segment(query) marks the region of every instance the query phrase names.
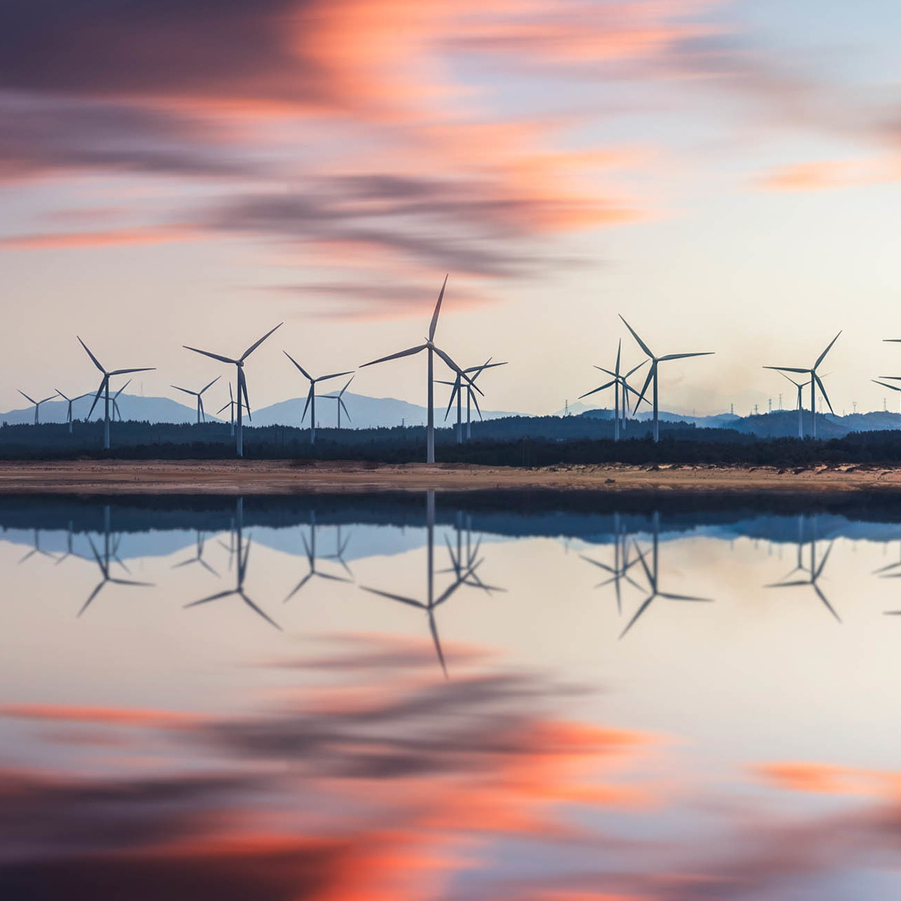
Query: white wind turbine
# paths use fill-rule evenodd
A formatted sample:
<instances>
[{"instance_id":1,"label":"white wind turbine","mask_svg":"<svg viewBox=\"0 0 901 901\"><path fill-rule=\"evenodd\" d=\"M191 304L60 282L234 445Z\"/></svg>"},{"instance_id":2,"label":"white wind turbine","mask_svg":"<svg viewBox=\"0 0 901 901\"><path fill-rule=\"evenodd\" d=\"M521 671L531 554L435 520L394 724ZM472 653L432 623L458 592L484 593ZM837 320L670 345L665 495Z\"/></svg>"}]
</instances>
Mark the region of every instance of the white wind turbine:
<instances>
[{"instance_id":1,"label":"white wind turbine","mask_svg":"<svg viewBox=\"0 0 901 901\"><path fill-rule=\"evenodd\" d=\"M235 434L235 408L237 403L234 398L232 385L229 381L229 401L218 410L216 415L220 414L227 409L229 410L230 420L230 433L233 437Z\"/></svg>"},{"instance_id":2,"label":"white wind turbine","mask_svg":"<svg viewBox=\"0 0 901 901\"><path fill-rule=\"evenodd\" d=\"M16 390L34 406L34 423L35 425L39 424L39 409L41 405L53 399L57 395L52 395L49 397L39 400L35 400L19 389Z\"/></svg>"},{"instance_id":3,"label":"white wind turbine","mask_svg":"<svg viewBox=\"0 0 901 901\"><path fill-rule=\"evenodd\" d=\"M196 397L196 411L198 424L205 422L205 413L203 404L202 395L213 385L218 381L221 376L218 376L198 391L194 391L175 385L170 385L175 389L192 396Z\"/></svg>"},{"instance_id":4,"label":"white wind turbine","mask_svg":"<svg viewBox=\"0 0 901 901\"><path fill-rule=\"evenodd\" d=\"M261 345L269 336L284 323L280 323L246 349L240 358L235 359L186 345L184 347L190 350L225 363L235 365L237 372L237 385L238 393L236 431L236 453L238 457L243 457L243 431L242 410L246 408L250 419L250 407L244 370L245 361L255 349Z\"/></svg>"},{"instance_id":5,"label":"white wind turbine","mask_svg":"<svg viewBox=\"0 0 901 901\"><path fill-rule=\"evenodd\" d=\"M58 396L62 397L67 403L67 416L66 420L68 427L69 434L71 435L73 431L73 404L79 400L89 396L94 396L90 392L71 398L68 397L57 388L56 391Z\"/></svg>"},{"instance_id":6,"label":"white wind turbine","mask_svg":"<svg viewBox=\"0 0 901 901\"><path fill-rule=\"evenodd\" d=\"M599 366L593 367L612 377L610 381L580 396L580 400L584 398L613 386L615 387L614 431L614 441L619 441L620 437L621 410L624 423L625 413L629 408L629 401L628 396L629 392L640 398L640 394L626 380L645 364L646 360L634 367L625 374L620 374L621 350L621 340L619 340L614 372ZM622 408L620 404L620 394L622 390Z\"/></svg>"},{"instance_id":7,"label":"white wind turbine","mask_svg":"<svg viewBox=\"0 0 901 901\"><path fill-rule=\"evenodd\" d=\"M463 444L462 413L462 403L463 377L469 374L470 380L465 387L467 395L466 441L471 440L471 405L474 404L481 420L482 416L478 402L474 392L475 383L479 376L487 369L507 365L507 362L492 363L490 357L485 363L479 366L469 367L458 373L453 381L439 380L439 383L453 386L445 416L446 421L455 399L457 406L457 419L455 428L456 444Z\"/></svg>"},{"instance_id":8,"label":"white wind turbine","mask_svg":"<svg viewBox=\"0 0 901 901\"><path fill-rule=\"evenodd\" d=\"M335 394L324 395L323 399L335 400L337 403L337 428L341 429L341 415L342 409L347 417L348 421L352 421L349 412L343 399L343 395L347 390L353 380L354 376L352 376L343 387Z\"/></svg>"},{"instance_id":9,"label":"white wind turbine","mask_svg":"<svg viewBox=\"0 0 901 901\"><path fill-rule=\"evenodd\" d=\"M315 444L316 421L315 414L315 387L317 383L342 376L351 374L351 370L313 378L287 351L283 351L288 358L293 364L309 382L309 388L301 420L301 426L309 408L311 419L310 430L310 443Z\"/></svg>"},{"instance_id":10,"label":"white wind turbine","mask_svg":"<svg viewBox=\"0 0 901 901\"><path fill-rule=\"evenodd\" d=\"M798 427L798 437L803 439L803 388L809 384L810 380L803 382L798 382L783 372L780 372L781 375L792 383L796 387L797 393Z\"/></svg>"},{"instance_id":11,"label":"white wind turbine","mask_svg":"<svg viewBox=\"0 0 901 901\"><path fill-rule=\"evenodd\" d=\"M791 372L809 376L812 426L811 431L811 436L816 439L816 389L819 388L822 395L826 401L830 411L834 416L834 411L817 370L841 334L840 330L818 358L812 368L766 366L762 368L785 372Z\"/></svg>"},{"instance_id":12,"label":"white wind turbine","mask_svg":"<svg viewBox=\"0 0 901 901\"><path fill-rule=\"evenodd\" d=\"M621 319L646 355L651 362L651 366L635 407L636 411L643 400L650 384L653 382L652 398L653 416L653 438L655 442L659 441L658 396L659 374L659 364L663 362L707 355L712 355L712 352L698 352L663 355L659 357L655 356L648 346L638 335L625 319L620 315Z\"/></svg>"},{"instance_id":13,"label":"white wind turbine","mask_svg":"<svg viewBox=\"0 0 901 901\"><path fill-rule=\"evenodd\" d=\"M433 358L436 353L453 371L459 375L480 394L483 393L453 360L447 353L433 343L447 280L446 274L433 314L425 343L363 364L362 368L426 351L428 360L427 377L427 463L435 463L434 434L434 363Z\"/></svg>"},{"instance_id":14,"label":"white wind turbine","mask_svg":"<svg viewBox=\"0 0 901 901\"><path fill-rule=\"evenodd\" d=\"M103 375L99 388L94 397L94 401L86 418L88 421L100 397L104 396L104 438L103 445L104 449L109 449L110 445L110 395L109 390L111 377L119 375L134 373L144 371L152 371L155 367L134 368L106 371L96 357L81 339L77 336L80 343L96 367Z\"/></svg>"}]
</instances>

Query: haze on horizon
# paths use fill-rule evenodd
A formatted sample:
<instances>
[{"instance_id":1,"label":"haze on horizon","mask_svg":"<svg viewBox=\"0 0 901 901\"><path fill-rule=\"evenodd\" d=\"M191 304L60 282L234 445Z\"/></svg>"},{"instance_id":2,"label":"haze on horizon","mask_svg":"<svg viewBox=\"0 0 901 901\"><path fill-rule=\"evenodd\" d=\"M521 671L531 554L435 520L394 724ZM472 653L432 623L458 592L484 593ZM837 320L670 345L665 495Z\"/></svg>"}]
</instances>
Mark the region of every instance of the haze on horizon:
<instances>
[{"instance_id":1,"label":"haze on horizon","mask_svg":"<svg viewBox=\"0 0 901 901\"><path fill-rule=\"evenodd\" d=\"M487 408L547 414L599 384L593 365L611 366L621 336L626 367L643 356L616 317L622 312L655 352L716 351L661 370L661 408L698 414L748 410L782 393L784 406L793 406L793 388L762 365L810 366L839 328L844 330L824 369L835 412L881 408L886 393L869 379L901 373L901 347L881 340L900 336L895 211L901 200L901 63L896 53L901 7L883 0L825 6L812 0L479 0L31 0L0 0L0 267L6 316L0 338L0 409L21 406L17 388L43 397L57 387L73 395L96 388L95 372L75 338L79 333L107 367L154 366L131 390L178 399L169 384L203 385L222 369L182 348L184 343L234 355L282 319L285 325L248 365L254 409L304 392L282 348L313 372L339 371L421 341L445 272L451 273L438 338L462 367L493 357L511 361L485 384ZM362 371L353 384L358 393L424 403L424 363L413 358Z\"/></svg>"}]
</instances>

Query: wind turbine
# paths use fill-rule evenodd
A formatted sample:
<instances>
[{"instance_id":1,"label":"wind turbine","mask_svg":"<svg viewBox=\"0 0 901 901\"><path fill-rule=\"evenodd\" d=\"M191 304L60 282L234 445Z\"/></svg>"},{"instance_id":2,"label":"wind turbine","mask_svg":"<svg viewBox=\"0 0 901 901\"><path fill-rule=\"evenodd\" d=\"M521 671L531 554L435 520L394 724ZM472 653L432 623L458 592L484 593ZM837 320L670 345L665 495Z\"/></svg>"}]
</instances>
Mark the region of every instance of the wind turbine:
<instances>
[{"instance_id":1,"label":"wind turbine","mask_svg":"<svg viewBox=\"0 0 901 901\"><path fill-rule=\"evenodd\" d=\"M438 659L445 677L448 678L447 668L439 637L435 615L436 608L447 601L462 584L474 584L469 581L480 561L460 569L451 585L436 597L434 585L434 540L435 518L435 491L428 491L426 511L427 541L427 593L425 602L415 599L363 586L361 590L425 611L428 617L430 630Z\"/></svg>"},{"instance_id":2,"label":"wind turbine","mask_svg":"<svg viewBox=\"0 0 901 901\"><path fill-rule=\"evenodd\" d=\"M653 518L653 524L651 558L651 566L649 567L644 554L636 543L635 547L643 570L648 583L649 594L642 603L619 637L622 639L626 635L655 599L660 598L673 601L702 602L712 602L712 599L664 592L659 589L659 514L655 512Z\"/></svg>"},{"instance_id":3,"label":"wind turbine","mask_svg":"<svg viewBox=\"0 0 901 901\"><path fill-rule=\"evenodd\" d=\"M251 543L250 538L244 539L243 534L243 498L238 498L234 534L235 538L236 582L234 589L227 589L209 596L185 605L185 609L194 607L236 595L252 610L274 627L280 631L281 627L260 608L253 601L247 594L244 587ZM246 358L250 351L244 354Z\"/></svg>"},{"instance_id":4,"label":"wind turbine","mask_svg":"<svg viewBox=\"0 0 901 901\"><path fill-rule=\"evenodd\" d=\"M53 399L56 395L51 396L37 401L32 398L19 389L16 390L34 406L34 423L35 425L39 424L39 409L41 405Z\"/></svg>"},{"instance_id":5,"label":"wind turbine","mask_svg":"<svg viewBox=\"0 0 901 901\"><path fill-rule=\"evenodd\" d=\"M813 367L808 369L803 368L789 367L766 366L762 368L784 372L790 372L809 375L811 412L812 420L811 436L816 439L816 390L818 386L829 407L830 412L835 414L821 379L817 373L817 369L840 336L841 330L827 346L817 359Z\"/></svg>"},{"instance_id":6,"label":"wind turbine","mask_svg":"<svg viewBox=\"0 0 901 901\"><path fill-rule=\"evenodd\" d=\"M230 417L230 433L233 437L235 434L235 408L237 403L234 398L232 386L229 381L229 401L218 410L216 415L222 414L221 413L228 408Z\"/></svg>"},{"instance_id":7,"label":"wind turbine","mask_svg":"<svg viewBox=\"0 0 901 901\"><path fill-rule=\"evenodd\" d=\"M466 441L471 440L471 404L474 404L481 420L482 416L477 399L474 393L475 383L479 376L487 369L508 365L504 362L492 363L490 357L485 364L478 366L470 367L457 374L453 381L439 380L439 383L453 386L445 416L446 421L455 399L457 406L457 420L455 430L457 444L463 444L462 413L462 402L463 376L472 373L470 380L465 386L467 395L466 410L467 414L466 425Z\"/></svg>"},{"instance_id":8,"label":"wind turbine","mask_svg":"<svg viewBox=\"0 0 901 901\"><path fill-rule=\"evenodd\" d=\"M354 376L352 376L340 391L336 394L324 395L322 399L334 399L337 403L337 428L341 429L341 412L343 408L349 422L352 421L343 398L344 394L353 380Z\"/></svg>"},{"instance_id":9,"label":"wind turbine","mask_svg":"<svg viewBox=\"0 0 901 901\"><path fill-rule=\"evenodd\" d=\"M645 364L646 360L642 362L624 374L620 374L621 352L621 339L618 343L617 353L614 372L599 366L593 367L612 377L610 381L580 396L581 399L614 386L615 392L614 441L620 441L620 422L621 416L620 393L622 390L622 419L625 420L625 413L629 407L628 393L632 392L635 396L640 398L640 394L626 380Z\"/></svg>"},{"instance_id":10,"label":"wind turbine","mask_svg":"<svg viewBox=\"0 0 901 901\"><path fill-rule=\"evenodd\" d=\"M315 387L317 383L342 376L351 374L351 370L322 376L315 378L310 375L287 351L283 351L288 358L293 364L309 382L309 388L303 413L301 419L301 426L309 407L311 416L310 433L310 443L315 444L316 421L315 416Z\"/></svg>"},{"instance_id":11,"label":"wind turbine","mask_svg":"<svg viewBox=\"0 0 901 901\"><path fill-rule=\"evenodd\" d=\"M874 379L870 380L881 386L890 390L897 392L901 392L901 387L896 386L888 384L884 382ZM897 380L901 381L901 377L882 376L881 379L886 379Z\"/></svg>"},{"instance_id":12,"label":"wind turbine","mask_svg":"<svg viewBox=\"0 0 901 901\"><path fill-rule=\"evenodd\" d=\"M237 384L238 394L236 432L236 453L238 457L243 457L243 436L242 411L245 407L251 419L250 407L244 370L245 361L255 349L261 345L269 336L284 323L280 323L247 348L240 358L235 359L189 346L184 345L185 348L225 363L235 365L237 372ZM243 395L243 405L241 400Z\"/></svg>"},{"instance_id":13,"label":"wind turbine","mask_svg":"<svg viewBox=\"0 0 901 901\"><path fill-rule=\"evenodd\" d=\"M221 376L218 376L206 385L199 391L194 391L175 385L170 385L175 389L192 396L196 396L196 402L197 424L205 422L205 413L203 405L202 396L210 387L218 381Z\"/></svg>"},{"instance_id":14,"label":"wind turbine","mask_svg":"<svg viewBox=\"0 0 901 901\"><path fill-rule=\"evenodd\" d=\"M643 387L635 406L636 411L644 398L649 386L653 381L653 438L655 442L659 441L658 396L659 370L659 364L663 362L712 354L712 352L700 352L673 354L669 354L657 357L624 318L620 315L621 319L646 355L650 361L651 365Z\"/></svg>"},{"instance_id":15,"label":"wind turbine","mask_svg":"<svg viewBox=\"0 0 901 901\"><path fill-rule=\"evenodd\" d=\"M113 408L113 419L122 422L122 417L118 402L118 398L128 386L132 380L130 379L123 385L109 398Z\"/></svg>"},{"instance_id":16,"label":"wind turbine","mask_svg":"<svg viewBox=\"0 0 901 901\"><path fill-rule=\"evenodd\" d=\"M802 534L802 521L799 519L799 536L797 546L797 564L792 571L779 582L767 585L768 588L778 588L810 586L818 597L837 621L842 622L840 617L820 588L818 582L822 574L832 549L834 541L830 542L828 547L822 558L817 563L816 549L817 541L815 531L815 520L809 543L810 551L810 567L803 565L802 554L803 547ZM790 579L798 571L804 572L807 577L802 579Z\"/></svg>"},{"instance_id":17,"label":"wind turbine","mask_svg":"<svg viewBox=\"0 0 901 901\"><path fill-rule=\"evenodd\" d=\"M111 377L119 375L134 373L144 371L152 371L155 367L134 368L106 371L97 358L78 335L78 340L96 367L103 375L99 388L94 397L94 401L86 418L88 421L99 399L103 395L105 404L104 415L104 438L103 445L104 449L110 449L110 398L109 389Z\"/></svg>"},{"instance_id":18,"label":"wind turbine","mask_svg":"<svg viewBox=\"0 0 901 901\"><path fill-rule=\"evenodd\" d=\"M780 371L781 375L792 383L796 387L797 391L798 428L798 437L803 439L803 388L809 384L810 380L803 382L796 381L785 373Z\"/></svg>"},{"instance_id":19,"label":"wind turbine","mask_svg":"<svg viewBox=\"0 0 901 901\"><path fill-rule=\"evenodd\" d=\"M348 568L342 557L346 544L342 547L339 536L338 553L330 557L322 557L316 553L316 539L317 525L315 517L315 510L311 513L310 528L310 541L308 542L305 535L301 533L305 554L309 568L308 572L298 583L284 600L285 604L289 600L308 582L315 577L333 581L346 582L352 581L346 578L319 571L316 567L316 559L338 559L347 571Z\"/></svg>"},{"instance_id":20,"label":"wind turbine","mask_svg":"<svg viewBox=\"0 0 901 901\"><path fill-rule=\"evenodd\" d=\"M483 393L450 357L447 353L433 343L447 282L446 274L431 320L427 339L423 344L365 363L361 368L404 357L414 355L426 350L428 359L427 378L427 463L435 463L434 436L434 354L438 355L455 373L462 375L463 379L479 393Z\"/></svg>"},{"instance_id":21,"label":"wind turbine","mask_svg":"<svg viewBox=\"0 0 901 901\"><path fill-rule=\"evenodd\" d=\"M219 574L203 557L205 545L205 538L204 533L200 530L196 530L196 547L195 556L186 559L178 563L174 564L172 568L180 568L195 563L199 564L209 572L219 578Z\"/></svg>"},{"instance_id":22,"label":"wind turbine","mask_svg":"<svg viewBox=\"0 0 901 901\"><path fill-rule=\"evenodd\" d=\"M73 431L73 404L79 400L92 395L88 393L83 394L76 397L70 398L65 395L57 387L56 391L58 396L62 397L67 403L67 416L66 420L68 427L69 434L71 435Z\"/></svg>"},{"instance_id":23,"label":"wind turbine","mask_svg":"<svg viewBox=\"0 0 901 901\"><path fill-rule=\"evenodd\" d=\"M617 602L617 610L621 615L622 609L622 592L621 585L622 581L626 581L638 590L642 590L641 586L629 576L629 570L639 563L639 557L630 558L628 540L628 536L622 525L619 513L614 513L614 561L612 566L593 559L581 553L580 558L609 574L609 578L597 584L594 588L601 588L613 583Z\"/></svg>"}]
</instances>

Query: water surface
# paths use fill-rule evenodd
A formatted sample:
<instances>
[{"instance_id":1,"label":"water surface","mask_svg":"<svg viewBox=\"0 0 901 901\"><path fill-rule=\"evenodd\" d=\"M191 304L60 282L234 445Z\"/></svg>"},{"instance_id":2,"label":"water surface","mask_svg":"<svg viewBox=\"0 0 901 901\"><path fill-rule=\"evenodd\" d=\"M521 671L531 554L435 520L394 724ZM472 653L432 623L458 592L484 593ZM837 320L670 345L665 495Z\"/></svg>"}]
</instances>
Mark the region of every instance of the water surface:
<instances>
[{"instance_id":1,"label":"water surface","mask_svg":"<svg viewBox=\"0 0 901 901\"><path fill-rule=\"evenodd\" d=\"M287 899L889 899L901 895L901 725L898 683L901 611L901 505L787 499L776 501L495 495L227 499L0 499L0 563L4 587L0 641L0 882L9 897Z\"/></svg>"}]
</instances>

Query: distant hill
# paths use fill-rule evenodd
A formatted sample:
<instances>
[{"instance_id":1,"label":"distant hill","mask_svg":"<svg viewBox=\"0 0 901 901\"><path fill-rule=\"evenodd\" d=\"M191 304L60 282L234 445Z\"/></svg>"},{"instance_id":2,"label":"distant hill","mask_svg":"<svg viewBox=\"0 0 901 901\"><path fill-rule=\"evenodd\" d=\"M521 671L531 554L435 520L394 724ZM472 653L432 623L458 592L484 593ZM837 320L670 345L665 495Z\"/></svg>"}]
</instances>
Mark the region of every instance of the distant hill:
<instances>
[{"instance_id":1,"label":"distant hill","mask_svg":"<svg viewBox=\"0 0 901 901\"><path fill-rule=\"evenodd\" d=\"M426 407L391 398L375 398L348 392L343 397L351 419L348 424L346 415L342 414L342 427L362 428L395 427L403 423L408 426L424 425L427 417ZM257 426L287 425L298 426L304 409L305 396L280 402L253 412L252 425ZM337 423L336 402L318 394L315 405L318 424L322 427L334 427ZM436 422L440 425L445 424L444 415L448 398L444 391L440 396L436 396ZM482 409L484 419L494 419L521 414ZM456 406L447 417L448 426L456 421ZM473 407L472 415L473 421L478 421L478 415ZM463 419L466 415L464 397Z\"/></svg>"},{"instance_id":2,"label":"distant hill","mask_svg":"<svg viewBox=\"0 0 901 901\"><path fill-rule=\"evenodd\" d=\"M158 397L147 397L122 393L117 400L123 420L146 421L153 423L183 423L196 422L196 407L190 407L168 398ZM40 423L61 423L66 421L67 409L67 402L60 399L42 404L40 408ZM5 422L10 425L34 423L34 407L22 408L0 413L0 422ZM87 397L73 403L73 415L75 419L85 420L94 397ZM91 420L103 419L103 399L96 404ZM214 416L210 416L208 411L207 420L220 421Z\"/></svg>"}]
</instances>

